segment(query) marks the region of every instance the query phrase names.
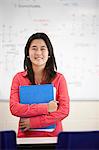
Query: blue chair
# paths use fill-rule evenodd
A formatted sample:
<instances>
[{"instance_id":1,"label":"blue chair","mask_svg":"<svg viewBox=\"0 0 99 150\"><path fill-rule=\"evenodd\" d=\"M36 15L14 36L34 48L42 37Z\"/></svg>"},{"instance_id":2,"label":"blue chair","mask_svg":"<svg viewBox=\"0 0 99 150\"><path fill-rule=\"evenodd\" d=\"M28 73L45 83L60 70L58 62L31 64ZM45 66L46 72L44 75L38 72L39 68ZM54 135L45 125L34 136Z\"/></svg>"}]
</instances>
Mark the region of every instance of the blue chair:
<instances>
[{"instance_id":1,"label":"blue chair","mask_svg":"<svg viewBox=\"0 0 99 150\"><path fill-rule=\"evenodd\" d=\"M56 147L56 150L99 150L99 131L74 131L72 132L63 132L59 133Z\"/></svg>"},{"instance_id":2,"label":"blue chair","mask_svg":"<svg viewBox=\"0 0 99 150\"><path fill-rule=\"evenodd\" d=\"M16 139L16 135L15 131L10 130L8 131L0 131L0 150L16 150L17 148Z\"/></svg>"}]
</instances>

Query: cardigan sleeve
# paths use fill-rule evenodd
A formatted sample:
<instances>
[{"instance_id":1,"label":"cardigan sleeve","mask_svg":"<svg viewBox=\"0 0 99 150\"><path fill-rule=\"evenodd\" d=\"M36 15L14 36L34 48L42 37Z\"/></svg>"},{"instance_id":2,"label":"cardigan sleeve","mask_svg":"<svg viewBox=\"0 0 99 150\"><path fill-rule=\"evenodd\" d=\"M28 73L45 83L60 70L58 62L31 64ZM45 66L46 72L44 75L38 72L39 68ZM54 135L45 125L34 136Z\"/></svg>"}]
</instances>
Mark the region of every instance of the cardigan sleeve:
<instances>
[{"instance_id":1,"label":"cardigan sleeve","mask_svg":"<svg viewBox=\"0 0 99 150\"><path fill-rule=\"evenodd\" d=\"M47 114L41 115L42 116L31 117L30 120L30 127L33 128L39 128L46 127L50 125L55 124L58 122L62 120L69 115L69 105L70 101L69 97L68 92L66 81L63 75L62 75L60 79L56 82L59 82L55 84L57 84L57 92L56 92L57 94L56 99L57 97L57 101L59 101L59 105L57 111Z\"/></svg>"},{"instance_id":2,"label":"cardigan sleeve","mask_svg":"<svg viewBox=\"0 0 99 150\"><path fill-rule=\"evenodd\" d=\"M24 104L20 104L19 93L19 89L20 83L18 79L18 75L19 77L18 73L13 79L10 93L10 110L13 116L14 115L18 117L30 117L46 114L48 114L48 108L47 104L30 104L32 105Z\"/></svg>"}]
</instances>

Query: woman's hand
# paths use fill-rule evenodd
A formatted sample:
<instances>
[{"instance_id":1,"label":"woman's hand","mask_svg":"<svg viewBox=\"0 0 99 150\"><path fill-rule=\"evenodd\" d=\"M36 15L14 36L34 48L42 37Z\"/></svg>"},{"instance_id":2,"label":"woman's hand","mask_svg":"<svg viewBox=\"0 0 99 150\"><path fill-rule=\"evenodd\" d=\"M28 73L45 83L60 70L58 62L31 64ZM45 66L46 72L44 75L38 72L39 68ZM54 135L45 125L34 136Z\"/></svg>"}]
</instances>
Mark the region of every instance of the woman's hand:
<instances>
[{"instance_id":1,"label":"woman's hand","mask_svg":"<svg viewBox=\"0 0 99 150\"><path fill-rule=\"evenodd\" d=\"M28 118L21 118L20 120L19 127L22 131L26 131L30 129L30 119Z\"/></svg>"},{"instance_id":2,"label":"woman's hand","mask_svg":"<svg viewBox=\"0 0 99 150\"><path fill-rule=\"evenodd\" d=\"M55 100L51 101L48 103L48 112L53 112L57 110L58 106L58 104L59 102Z\"/></svg>"}]
</instances>

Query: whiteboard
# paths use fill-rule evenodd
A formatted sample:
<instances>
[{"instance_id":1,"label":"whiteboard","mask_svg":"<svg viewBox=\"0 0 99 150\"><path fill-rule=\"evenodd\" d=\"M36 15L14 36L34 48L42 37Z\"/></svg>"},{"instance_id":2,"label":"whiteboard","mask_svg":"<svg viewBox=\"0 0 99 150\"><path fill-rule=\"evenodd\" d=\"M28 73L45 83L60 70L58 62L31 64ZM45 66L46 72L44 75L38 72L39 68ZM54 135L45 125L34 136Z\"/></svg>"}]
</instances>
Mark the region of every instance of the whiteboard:
<instances>
[{"instance_id":1,"label":"whiteboard","mask_svg":"<svg viewBox=\"0 0 99 150\"><path fill-rule=\"evenodd\" d=\"M58 72L63 73L66 79L68 88L69 95L71 100L99 100L99 91L98 93L99 85L99 42L98 38L99 32L99 1L97 0L38 0L0 0L0 86L0 100L9 100L10 90L12 79L15 74L20 71L23 71L24 49L26 43L28 39L33 33L38 32L45 32L50 38L53 45L57 64L58 68Z\"/></svg>"}]
</instances>

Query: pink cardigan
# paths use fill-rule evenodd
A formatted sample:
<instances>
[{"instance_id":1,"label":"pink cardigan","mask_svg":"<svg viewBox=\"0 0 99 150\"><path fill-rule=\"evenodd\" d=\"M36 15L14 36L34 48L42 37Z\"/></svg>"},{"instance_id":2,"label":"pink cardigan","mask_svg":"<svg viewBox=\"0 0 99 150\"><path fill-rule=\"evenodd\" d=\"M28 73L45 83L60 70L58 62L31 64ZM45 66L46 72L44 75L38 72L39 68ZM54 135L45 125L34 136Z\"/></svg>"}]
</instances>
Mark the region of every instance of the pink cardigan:
<instances>
[{"instance_id":1,"label":"pink cardigan","mask_svg":"<svg viewBox=\"0 0 99 150\"><path fill-rule=\"evenodd\" d=\"M11 88L10 99L10 110L12 114L13 115L19 117L26 117L30 118L30 127L33 128L39 128L48 126L54 124L56 124L56 126L55 130L51 132L41 131L28 131L22 132L18 127L18 137L40 137L57 136L62 130L62 125L61 121L66 117L68 116L69 112L69 101L70 103L68 92L66 81L63 75L59 73L58 72L52 83L53 83L55 88L56 88L56 100L59 101L59 106L57 111L50 113L48 112L48 108L47 104L34 104L30 105L26 104L20 104L19 91L19 86L25 85L29 85L31 84L29 80L26 75L28 74L26 73L28 72L24 71L16 74L13 79Z\"/></svg>"}]
</instances>

